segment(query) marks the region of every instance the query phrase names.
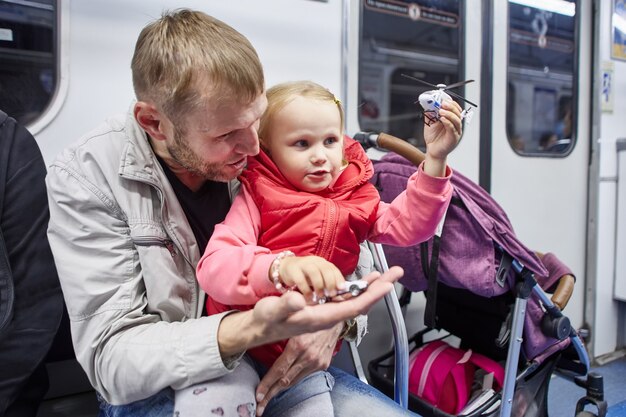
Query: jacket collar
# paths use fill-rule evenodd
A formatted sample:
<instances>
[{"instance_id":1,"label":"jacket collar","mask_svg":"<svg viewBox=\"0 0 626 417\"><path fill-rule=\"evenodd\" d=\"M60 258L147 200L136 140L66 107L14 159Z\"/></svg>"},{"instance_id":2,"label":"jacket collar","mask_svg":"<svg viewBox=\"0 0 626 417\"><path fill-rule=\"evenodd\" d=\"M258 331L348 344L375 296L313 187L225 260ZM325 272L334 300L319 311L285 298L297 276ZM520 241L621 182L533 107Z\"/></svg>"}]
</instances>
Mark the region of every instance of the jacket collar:
<instances>
[{"instance_id":1,"label":"jacket collar","mask_svg":"<svg viewBox=\"0 0 626 417\"><path fill-rule=\"evenodd\" d=\"M164 178L164 174L157 160L146 133L135 120L133 112L134 102L126 116L125 126L126 142L120 159L119 174L125 178L138 180L156 185L163 181L159 181L159 177Z\"/></svg>"}]
</instances>

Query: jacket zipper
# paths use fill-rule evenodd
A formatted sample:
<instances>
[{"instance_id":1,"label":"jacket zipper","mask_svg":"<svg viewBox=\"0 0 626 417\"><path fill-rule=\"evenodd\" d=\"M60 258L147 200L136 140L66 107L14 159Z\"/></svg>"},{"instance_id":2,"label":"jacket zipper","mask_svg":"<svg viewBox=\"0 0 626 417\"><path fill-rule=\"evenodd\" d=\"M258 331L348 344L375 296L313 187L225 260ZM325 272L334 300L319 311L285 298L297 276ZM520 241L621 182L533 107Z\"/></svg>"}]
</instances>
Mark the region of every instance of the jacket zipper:
<instances>
[{"instance_id":1,"label":"jacket zipper","mask_svg":"<svg viewBox=\"0 0 626 417\"><path fill-rule=\"evenodd\" d=\"M138 246L157 246L166 247L170 253L173 258L175 254L174 244L172 240L167 238L153 237L139 237L137 238L133 238L133 242Z\"/></svg>"},{"instance_id":2,"label":"jacket zipper","mask_svg":"<svg viewBox=\"0 0 626 417\"><path fill-rule=\"evenodd\" d=\"M196 311L190 313L195 314L191 317L198 317L202 316L205 300L204 293L200 289L194 274L192 287L193 289L190 304L190 306L196 304ZM152 185L159 195L161 216L163 220L163 227L169 231L168 225L165 221L166 216L165 213L165 201L163 192L157 184L153 182ZM186 253L186 252L179 248L181 254L189 266L195 271L195 268ZM171 252L173 257L174 245L172 239L164 239L170 241L172 246Z\"/></svg>"},{"instance_id":3,"label":"jacket zipper","mask_svg":"<svg viewBox=\"0 0 626 417\"><path fill-rule=\"evenodd\" d=\"M320 256L326 259L329 259L333 241L332 237L337 225L337 207L335 202L331 200L328 204L329 208L328 213L328 219L327 224L322 233L321 239L322 245L320 252Z\"/></svg>"},{"instance_id":4,"label":"jacket zipper","mask_svg":"<svg viewBox=\"0 0 626 417\"><path fill-rule=\"evenodd\" d=\"M175 245L172 239L166 238L156 238L139 238L138 241L133 240L137 245L144 246L156 245L165 246L170 252L172 256L174 256L175 250L174 251ZM160 205L161 218L165 220L165 205L163 192L158 184L154 181L144 178L131 177L130 179L144 183L153 187L157 192L159 197ZM196 317L200 317L202 314L204 302L204 293L200 291L197 282L195 284L196 291L193 291L191 303L197 303ZM179 248L180 253L187 263L195 270L191 261L183 250ZM163 220L163 227L169 231L167 223ZM151 239L153 243L149 243ZM229 192L231 191L229 186Z\"/></svg>"}]
</instances>

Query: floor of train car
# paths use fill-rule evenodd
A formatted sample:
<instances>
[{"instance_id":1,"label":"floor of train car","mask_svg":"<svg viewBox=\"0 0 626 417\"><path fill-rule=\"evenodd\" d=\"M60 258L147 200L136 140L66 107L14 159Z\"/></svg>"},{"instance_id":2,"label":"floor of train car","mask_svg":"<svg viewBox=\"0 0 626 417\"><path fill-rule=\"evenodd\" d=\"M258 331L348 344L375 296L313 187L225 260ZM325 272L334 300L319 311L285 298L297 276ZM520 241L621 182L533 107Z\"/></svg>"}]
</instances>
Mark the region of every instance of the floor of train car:
<instances>
[{"instance_id":1,"label":"floor of train car","mask_svg":"<svg viewBox=\"0 0 626 417\"><path fill-rule=\"evenodd\" d=\"M626 356L622 355L621 357L603 365L592 367L592 371L598 373L603 377L604 391L604 398L608 406L607 417L626 417ZM574 383L555 374L552 378L549 388L548 401L549 417L574 417L575 408L578 401L585 393L584 389L574 385ZM589 406L586 410L596 413L595 407Z\"/></svg>"},{"instance_id":2,"label":"floor of train car","mask_svg":"<svg viewBox=\"0 0 626 417\"><path fill-rule=\"evenodd\" d=\"M595 367L591 369L603 376L604 384L605 399L609 407L607 417L626 416L626 356L621 357L604 365ZM39 410L38 417L92 417L98 415L98 407L94 392L90 391L70 396L51 399L44 402ZM584 395L584 390L573 383L555 374L550 383L548 404L550 417L573 417L577 401ZM597 412L593 406L585 408L591 412Z\"/></svg>"}]
</instances>

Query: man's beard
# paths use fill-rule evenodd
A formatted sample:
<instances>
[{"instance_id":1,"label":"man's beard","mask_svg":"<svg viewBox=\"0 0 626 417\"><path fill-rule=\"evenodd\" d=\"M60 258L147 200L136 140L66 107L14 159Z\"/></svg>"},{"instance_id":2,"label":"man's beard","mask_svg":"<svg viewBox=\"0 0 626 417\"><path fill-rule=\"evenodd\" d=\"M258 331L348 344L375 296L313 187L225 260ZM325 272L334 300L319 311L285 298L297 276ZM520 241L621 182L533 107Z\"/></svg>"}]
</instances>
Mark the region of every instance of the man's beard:
<instances>
[{"instance_id":1,"label":"man's beard","mask_svg":"<svg viewBox=\"0 0 626 417\"><path fill-rule=\"evenodd\" d=\"M181 132L176 131L174 135L174 140L172 145L168 145L167 149L171 157L181 166L191 173L206 180L225 182L229 181L233 178L228 178L221 170L224 166L223 164L213 163L208 163L204 161L196 155L183 138Z\"/></svg>"}]
</instances>

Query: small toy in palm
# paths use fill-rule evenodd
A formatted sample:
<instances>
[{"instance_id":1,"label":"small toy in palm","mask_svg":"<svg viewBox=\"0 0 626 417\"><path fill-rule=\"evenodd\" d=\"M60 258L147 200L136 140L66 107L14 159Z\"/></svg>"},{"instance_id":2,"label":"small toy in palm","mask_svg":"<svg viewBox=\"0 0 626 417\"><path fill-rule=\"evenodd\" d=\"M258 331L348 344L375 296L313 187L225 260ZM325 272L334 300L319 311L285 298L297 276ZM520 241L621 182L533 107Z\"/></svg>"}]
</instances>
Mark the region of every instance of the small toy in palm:
<instances>
[{"instance_id":1,"label":"small toy in palm","mask_svg":"<svg viewBox=\"0 0 626 417\"><path fill-rule=\"evenodd\" d=\"M344 295L345 294L350 294L353 298L361 294L367 289L368 285L367 281L363 280L355 280L353 281L345 281L341 287L337 291L336 296ZM317 298L315 296L313 301L319 304L323 304L331 300L335 297L324 296Z\"/></svg>"}]
</instances>

